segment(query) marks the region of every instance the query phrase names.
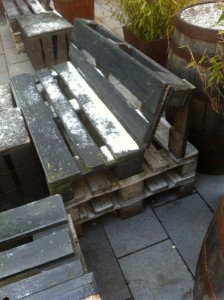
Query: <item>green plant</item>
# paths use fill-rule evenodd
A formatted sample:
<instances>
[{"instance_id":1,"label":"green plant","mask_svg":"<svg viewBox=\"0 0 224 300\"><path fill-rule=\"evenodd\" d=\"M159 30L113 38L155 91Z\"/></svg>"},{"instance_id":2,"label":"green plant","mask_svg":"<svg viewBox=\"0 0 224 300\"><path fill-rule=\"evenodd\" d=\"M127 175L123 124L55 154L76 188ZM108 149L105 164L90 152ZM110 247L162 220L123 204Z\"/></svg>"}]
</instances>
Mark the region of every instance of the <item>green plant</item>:
<instances>
[{"instance_id":1,"label":"green plant","mask_svg":"<svg viewBox=\"0 0 224 300\"><path fill-rule=\"evenodd\" d=\"M196 2L196 0L108 0L107 4L108 3L112 12L112 15L123 25L127 26L127 28L140 38L146 41L166 37L171 35L174 29L175 23L175 17L177 12L183 7Z\"/></svg>"},{"instance_id":2,"label":"green plant","mask_svg":"<svg viewBox=\"0 0 224 300\"><path fill-rule=\"evenodd\" d=\"M207 56L206 51L199 61L196 60L190 48L187 46L191 56L191 61L188 65L188 67L194 67L198 75L202 85L202 89L204 93L207 97L214 111L215 111L224 117L224 31L218 31L219 38L217 44L217 53L213 56ZM218 23L224 20L224 8L222 8L223 11L217 23ZM210 66L204 69L204 65Z\"/></svg>"}]
</instances>

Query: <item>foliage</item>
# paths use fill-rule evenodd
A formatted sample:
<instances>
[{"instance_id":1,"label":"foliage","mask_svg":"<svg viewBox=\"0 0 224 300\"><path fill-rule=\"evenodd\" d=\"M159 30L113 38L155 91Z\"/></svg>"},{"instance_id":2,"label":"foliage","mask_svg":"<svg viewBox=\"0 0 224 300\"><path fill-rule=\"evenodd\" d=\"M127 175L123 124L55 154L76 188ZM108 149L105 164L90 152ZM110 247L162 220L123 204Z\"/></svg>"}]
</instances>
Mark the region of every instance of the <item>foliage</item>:
<instances>
[{"instance_id":1,"label":"foliage","mask_svg":"<svg viewBox=\"0 0 224 300\"><path fill-rule=\"evenodd\" d=\"M107 4L108 3L112 12L112 15L116 17L119 22L123 25L127 26L129 30L142 39L146 41L160 38L170 36L174 30L176 13L182 8L188 5L196 2L196 0L108 0Z\"/></svg>"},{"instance_id":2,"label":"foliage","mask_svg":"<svg viewBox=\"0 0 224 300\"><path fill-rule=\"evenodd\" d=\"M194 67L200 79L204 93L207 97L213 109L218 113L224 117L224 58L224 31L218 31L219 38L217 44L217 53L213 56L208 56L205 52L199 61L196 61L192 52L188 46L188 49L191 55L191 63L188 64L188 67ZM222 13L217 23L218 23L224 20L224 8L222 8ZM204 68L203 65L209 66L208 68Z\"/></svg>"}]
</instances>

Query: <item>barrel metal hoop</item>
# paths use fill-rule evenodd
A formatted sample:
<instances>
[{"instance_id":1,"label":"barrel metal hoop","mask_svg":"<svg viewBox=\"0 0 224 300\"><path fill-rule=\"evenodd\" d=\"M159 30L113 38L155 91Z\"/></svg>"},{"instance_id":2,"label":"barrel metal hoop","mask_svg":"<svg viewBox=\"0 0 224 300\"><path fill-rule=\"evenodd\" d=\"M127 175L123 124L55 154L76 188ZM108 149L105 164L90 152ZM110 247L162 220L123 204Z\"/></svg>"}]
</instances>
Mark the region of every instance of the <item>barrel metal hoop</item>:
<instances>
[{"instance_id":1,"label":"barrel metal hoop","mask_svg":"<svg viewBox=\"0 0 224 300\"><path fill-rule=\"evenodd\" d=\"M220 246L220 251L221 249L222 256L224 256L224 198L223 196L219 207L217 213L217 224L218 238Z\"/></svg>"},{"instance_id":2,"label":"barrel metal hoop","mask_svg":"<svg viewBox=\"0 0 224 300\"><path fill-rule=\"evenodd\" d=\"M209 279L209 276L207 266L206 249L207 234L206 233L204 240L202 248L202 270L204 283L207 294L210 300L217 300L217 298L215 294L214 290Z\"/></svg>"},{"instance_id":3,"label":"barrel metal hoop","mask_svg":"<svg viewBox=\"0 0 224 300\"><path fill-rule=\"evenodd\" d=\"M201 54L194 53L193 56L193 58L190 52L190 49L186 46L187 47L183 46L183 47L178 45L174 40L172 40L171 49L172 50L174 54L183 59L188 63L192 62L192 60L199 61L201 60L202 56ZM211 68L211 63L209 63L206 61L203 62L199 65L202 66L208 69L210 66Z\"/></svg>"}]
</instances>

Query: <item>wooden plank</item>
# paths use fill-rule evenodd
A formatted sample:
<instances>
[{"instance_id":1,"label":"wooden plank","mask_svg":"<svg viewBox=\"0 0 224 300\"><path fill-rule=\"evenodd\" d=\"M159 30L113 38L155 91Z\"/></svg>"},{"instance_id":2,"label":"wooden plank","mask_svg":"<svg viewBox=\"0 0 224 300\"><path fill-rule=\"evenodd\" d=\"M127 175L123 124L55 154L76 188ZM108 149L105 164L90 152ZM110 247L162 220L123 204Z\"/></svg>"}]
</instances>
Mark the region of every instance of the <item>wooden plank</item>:
<instances>
[{"instance_id":1,"label":"wooden plank","mask_svg":"<svg viewBox=\"0 0 224 300\"><path fill-rule=\"evenodd\" d=\"M61 231L51 235L24 245L19 246L17 247L0 253L1 269L0 277L3 279L13 275L18 274L22 272L54 261L60 259L73 255L73 250L68 232L69 231Z\"/></svg>"},{"instance_id":2,"label":"wooden plank","mask_svg":"<svg viewBox=\"0 0 224 300\"><path fill-rule=\"evenodd\" d=\"M6 298L15 300L24 298L31 295L62 283L80 276L83 275L83 271L82 266L80 260L76 260L70 263L66 264L59 267L44 271L39 274L32 276L28 278L8 285L4 287L0 288L0 297L5 300Z\"/></svg>"},{"instance_id":3,"label":"wooden plank","mask_svg":"<svg viewBox=\"0 0 224 300\"><path fill-rule=\"evenodd\" d=\"M68 55L68 45L66 39L67 35L66 31L62 31L57 33L57 60L56 58L57 63L61 63L66 60L66 59Z\"/></svg>"},{"instance_id":4,"label":"wooden plank","mask_svg":"<svg viewBox=\"0 0 224 300\"><path fill-rule=\"evenodd\" d=\"M111 194L105 194L105 195L91 199L91 204L96 215L97 214L102 214L102 213L112 209L113 207L113 203L111 199Z\"/></svg>"},{"instance_id":5,"label":"wooden plank","mask_svg":"<svg viewBox=\"0 0 224 300\"><path fill-rule=\"evenodd\" d=\"M27 3L31 9L32 9L33 13L38 13L45 12L45 10L43 6L42 6L38 0L26 0Z\"/></svg>"},{"instance_id":6,"label":"wooden plank","mask_svg":"<svg viewBox=\"0 0 224 300\"><path fill-rule=\"evenodd\" d=\"M26 297L27 300L38 300L42 299L57 300L61 299L66 300L77 299L83 299L92 295L94 295L97 293L97 289L93 273L89 273L84 275L77 278L66 281L60 284L47 289L35 294Z\"/></svg>"},{"instance_id":7,"label":"wooden plank","mask_svg":"<svg viewBox=\"0 0 224 300\"><path fill-rule=\"evenodd\" d=\"M169 89L168 84L156 77L153 71L141 64L136 60L131 59L128 53L128 46L125 50L118 47L120 45L106 38L94 30L93 26L88 26L88 22L82 21L81 19L77 19L72 34L72 39L77 46L86 50L91 54L102 67L111 73L117 78L144 104L148 111L154 114L158 114L163 106L165 100L164 95L166 98Z\"/></svg>"},{"instance_id":8,"label":"wooden plank","mask_svg":"<svg viewBox=\"0 0 224 300\"><path fill-rule=\"evenodd\" d=\"M146 150L144 154L144 158L147 163L153 171L157 171L159 170L161 171L168 167L168 161L163 158L152 144L146 149Z\"/></svg>"},{"instance_id":9,"label":"wooden plank","mask_svg":"<svg viewBox=\"0 0 224 300\"><path fill-rule=\"evenodd\" d=\"M50 73L47 69L44 69L36 72L36 76L39 80L43 86L45 92L47 96L54 108L57 114L60 118L68 133L75 147L87 170L95 169L105 165L101 152L88 132L79 119L79 118L73 109L72 106L65 96L64 96L53 78Z\"/></svg>"},{"instance_id":10,"label":"wooden plank","mask_svg":"<svg viewBox=\"0 0 224 300\"><path fill-rule=\"evenodd\" d=\"M154 177L153 177L147 180L146 179L146 184L150 191L153 193L161 191L167 188L168 186L168 182L164 179L163 175L159 175Z\"/></svg>"},{"instance_id":11,"label":"wooden plank","mask_svg":"<svg viewBox=\"0 0 224 300\"><path fill-rule=\"evenodd\" d=\"M22 14L23 15L27 15L31 14L31 12L28 8L26 4L25 4L23 0L15 0L16 3L20 10Z\"/></svg>"},{"instance_id":12,"label":"wooden plank","mask_svg":"<svg viewBox=\"0 0 224 300\"><path fill-rule=\"evenodd\" d=\"M44 59L45 63L48 67L52 66L55 62L54 53L54 49L53 44L52 35L48 34L44 35L41 38L43 50Z\"/></svg>"},{"instance_id":13,"label":"wooden plank","mask_svg":"<svg viewBox=\"0 0 224 300\"><path fill-rule=\"evenodd\" d=\"M69 56L73 64L82 70L85 75L86 80L91 87L95 90L102 100L111 110L116 116L122 124L127 130L135 135L136 139L144 143L147 141L148 136L151 129L151 124L142 116L129 104L127 99L115 88L113 86L101 73L97 71L81 52L72 44L70 43Z\"/></svg>"},{"instance_id":14,"label":"wooden plank","mask_svg":"<svg viewBox=\"0 0 224 300\"><path fill-rule=\"evenodd\" d=\"M19 239L38 232L44 229L46 230L51 227L67 223L67 216L64 207L62 199L60 195L55 195L19 207L1 213L0 222L0 248L2 243Z\"/></svg>"},{"instance_id":15,"label":"wooden plank","mask_svg":"<svg viewBox=\"0 0 224 300\"><path fill-rule=\"evenodd\" d=\"M13 1L14 0L2 0L3 5L7 15L9 19L9 20L14 19L19 16L20 16L20 14Z\"/></svg>"},{"instance_id":16,"label":"wooden plank","mask_svg":"<svg viewBox=\"0 0 224 300\"><path fill-rule=\"evenodd\" d=\"M43 167L48 184L59 182L63 180L70 180L80 173L78 168L75 163L75 162L57 128L52 118L52 115L49 109L44 103L43 99L37 89L33 77L28 74L24 74L13 77L11 80L11 84L14 96L17 104L21 109L22 111L37 151Z\"/></svg>"},{"instance_id":17,"label":"wooden plank","mask_svg":"<svg viewBox=\"0 0 224 300\"><path fill-rule=\"evenodd\" d=\"M111 112L99 98L93 90L70 62L65 62L67 63L55 66L55 69L61 77L73 95L77 100L80 106L85 113L92 124L113 155L117 160L125 156L131 155L136 153L139 151L139 147L137 144Z\"/></svg>"},{"instance_id":18,"label":"wooden plank","mask_svg":"<svg viewBox=\"0 0 224 300\"><path fill-rule=\"evenodd\" d=\"M90 189L91 194L94 195L107 191L111 189L111 185L109 181L106 176L102 173L100 174L96 174L88 176L87 176L86 180Z\"/></svg>"}]
</instances>

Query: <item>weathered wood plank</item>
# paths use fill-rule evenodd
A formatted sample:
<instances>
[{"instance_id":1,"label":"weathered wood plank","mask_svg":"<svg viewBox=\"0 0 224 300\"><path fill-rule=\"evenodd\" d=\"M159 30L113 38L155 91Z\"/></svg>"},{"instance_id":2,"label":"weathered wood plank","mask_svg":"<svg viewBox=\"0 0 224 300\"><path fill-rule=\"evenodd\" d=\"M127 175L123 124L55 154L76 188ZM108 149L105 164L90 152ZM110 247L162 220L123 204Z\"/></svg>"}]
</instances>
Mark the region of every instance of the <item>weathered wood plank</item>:
<instances>
[{"instance_id":1,"label":"weathered wood plank","mask_svg":"<svg viewBox=\"0 0 224 300\"><path fill-rule=\"evenodd\" d=\"M60 76L78 102L80 106L88 117L88 118L116 159L122 158L122 157L134 154L139 151L139 147L137 144L120 123L100 99L76 69L70 62L58 65L54 66L56 71Z\"/></svg>"},{"instance_id":2,"label":"weathered wood plank","mask_svg":"<svg viewBox=\"0 0 224 300\"><path fill-rule=\"evenodd\" d=\"M26 297L27 300L38 300L42 299L57 300L61 299L66 300L77 299L83 299L97 293L97 289L93 273L89 273L74 279L67 281L43 291L40 292Z\"/></svg>"},{"instance_id":3,"label":"weathered wood plank","mask_svg":"<svg viewBox=\"0 0 224 300\"><path fill-rule=\"evenodd\" d=\"M2 0L3 5L9 19L9 20L14 19L19 16L20 16L20 14L13 1L14 0Z\"/></svg>"},{"instance_id":4,"label":"weathered wood plank","mask_svg":"<svg viewBox=\"0 0 224 300\"><path fill-rule=\"evenodd\" d=\"M76 260L70 263L66 264L59 267L44 271L39 274L35 275L23 280L8 285L4 287L0 288L0 297L5 300L6 298L15 300L24 298L31 295L44 290L60 284L67 281L83 275L83 271L82 266L80 260Z\"/></svg>"},{"instance_id":5,"label":"weathered wood plank","mask_svg":"<svg viewBox=\"0 0 224 300\"><path fill-rule=\"evenodd\" d=\"M103 68L110 72L124 84L136 97L140 99L147 109L147 110L153 114L158 114L163 106L165 100L164 97L168 92L168 84L163 81L158 79L150 69L145 67L136 60L130 59L127 44L123 50L118 46L120 45L109 39L104 38L103 36L99 34L90 26L88 26L88 22L84 22L81 20L76 20L75 26L73 30L72 37L73 40L77 46L83 48L89 52Z\"/></svg>"},{"instance_id":6,"label":"weathered wood plank","mask_svg":"<svg viewBox=\"0 0 224 300\"><path fill-rule=\"evenodd\" d=\"M18 106L20 106L22 110L28 127L45 172L48 184L59 182L63 180L70 180L80 173L80 172L75 162L59 132L52 118L52 115L49 109L44 103L43 99L37 90L34 79L29 74L22 74L12 78L11 81L12 90Z\"/></svg>"},{"instance_id":7,"label":"weathered wood plank","mask_svg":"<svg viewBox=\"0 0 224 300\"><path fill-rule=\"evenodd\" d=\"M36 76L40 81L48 98L53 106L57 114L60 118L66 129L73 143L85 165L87 170L99 168L101 166L105 165L101 152L90 135L86 129L80 121L72 106L62 93L48 69L43 69L36 72Z\"/></svg>"},{"instance_id":8,"label":"weathered wood plank","mask_svg":"<svg viewBox=\"0 0 224 300\"><path fill-rule=\"evenodd\" d=\"M69 236L68 231L61 231L51 235L24 245L5 251L0 253L1 269L0 277L3 279L8 277L12 275L18 274L26 270L29 270L35 267L43 265L68 256L73 255L73 251L71 243Z\"/></svg>"},{"instance_id":9,"label":"weathered wood plank","mask_svg":"<svg viewBox=\"0 0 224 300\"><path fill-rule=\"evenodd\" d=\"M144 143L146 142L149 134L152 127L151 124L130 105L127 100L100 72L95 68L91 64L73 44L70 44L69 55L72 62L76 67L80 68L85 75L85 78L89 85L95 90L102 100L111 110L116 116L125 128L131 133L135 135L136 139Z\"/></svg>"},{"instance_id":10,"label":"weathered wood plank","mask_svg":"<svg viewBox=\"0 0 224 300\"><path fill-rule=\"evenodd\" d=\"M19 239L38 232L44 229L45 230L51 227L67 223L67 216L64 207L62 199L60 195L50 196L50 197L33 202L1 213L0 224L1 231L0 232L0 249L2 243Z\"/></svg>"},{"instance_id":11,"label":"weathered wood plank","mask_svg":"<svg viewBox=\"0 0 224 300\"><path fill-rule=\"evenodd\" d=\"M31 14L31 12L27 6L24 2L23 0L15 0L16 3L20 10L23 15L27 15Z\"/></svg>"},{"instance_id":12,"label":"weathered wood plank","mask_svg":"<svg viewBox=\"0 0 224 300\"><path fill-rule=\"evenodd\" d=\"M168 167L168 162L159 154L159 150L158 152L155 147L151 144L146 150L144 154L144 158L146 162L150 167L153 171L162 171L166 168Z\"/></svg>"},{"instance_id":13,"label":"weathered wood plank","mask_svg":"<svg viewBox=\"0 0 224 300\"><path fill-rule=\"evenodd\" d=\"M30 7L34 13L38 13L45 12L45 11L44 7L40 4L40 1L36 0L26 0L27 3Z\"/></svg>"}]
</instances>

